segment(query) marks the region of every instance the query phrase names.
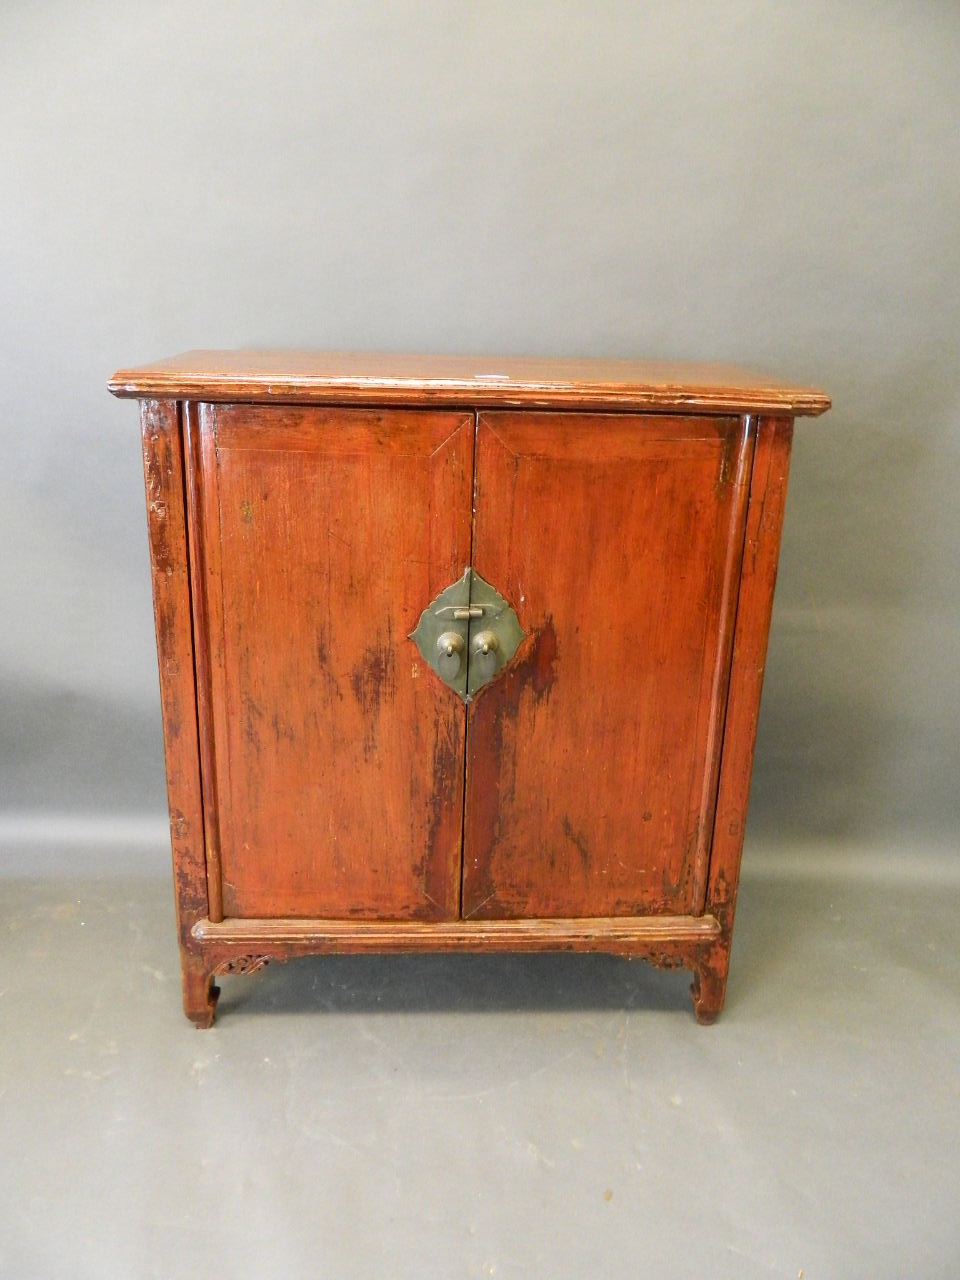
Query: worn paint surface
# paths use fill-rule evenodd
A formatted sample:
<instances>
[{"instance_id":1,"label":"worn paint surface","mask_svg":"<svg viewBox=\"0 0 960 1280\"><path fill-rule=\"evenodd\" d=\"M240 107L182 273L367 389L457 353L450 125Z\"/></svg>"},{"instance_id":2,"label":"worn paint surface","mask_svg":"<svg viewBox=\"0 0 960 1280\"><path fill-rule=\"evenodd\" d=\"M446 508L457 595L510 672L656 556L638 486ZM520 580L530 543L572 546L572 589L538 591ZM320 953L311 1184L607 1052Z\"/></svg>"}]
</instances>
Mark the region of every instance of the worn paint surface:
<instances>
[{"instance_id":1,"label":"worn paint surface","mask_svg":"<svg viewBox=\"0 0 960 1280\"><path fill-rule=\"evenodd\" d=\"M462 413L200 406L202 461L200 516L210 629L211 721L224 908L226 915L444 919L458 911L464 727L464 705L431 673L412 679L416 650L407 637L423 606L469 561L473 416Z\"/></svg>"},{"instance_id":2,"label":"worn paint surface","mask_svg":"<svg viewBox=\"0 0 960 1280\"><path fill-rule=\"evenodd\" d=\"M754 752L785 505L793 431L792 419L760 418L758 430L755 463L752 474L737 611L705 909L715 915L721 927L720 938L699 950L693 992L697 1017L704 1022L714 1021L722 1009L725 995Z\"/></svg>"},{"instance_id":3,"label":"worn paint surface","mask_svg":"<svg viewBox=\"0 0 960 1280\"><path fill-rule=\"evenodd\" d=\"M212 1022L216 994L208 961L192 930L194 925L209 914L197 719L197 708L188 560L186 501L181 413L177 402L141 402L141 431L166 766L168 799L184 1001L187 1012L202 1026Z\"/></svg>"},{"instance_id":4,"label":"worn paint surface","mask_svg":"<svg viewBox=\"0 0 960 1280\"><path fill-rule=\"evenodd\" d=\"M761 418L755 448L744 419L485 414L477 438L478 483L473 493L474 417L463 412L221 407L143 401L141 415L185 1011L200 1026L212 1022L216 972L252 972L268 960L327 950L609 950L693 969L696 1015L710 1022L723 1006L760 691L775 577L792 427L789 418ZM507 670L466 709L408 647L406 636L424 603L472 560L511 599L528 634ZM478 514L471 544L471 494ZM461 821L467 839L461 879Z\"/></svg>"},{"instance_id":5,"label":"worn paint surface","mask_svg":"<svg viewBox=\"0 0 960 1280\"><path fill-rule=\"evenodd\" d=\"M477 438L474 568L511 600L529 637L504 675L478 694L468 713L463 904L464 917L615 916L694 911L705 882L722 713L753 442L746 420L489 412L480 415Z\"/></svg>"}]
</instances>

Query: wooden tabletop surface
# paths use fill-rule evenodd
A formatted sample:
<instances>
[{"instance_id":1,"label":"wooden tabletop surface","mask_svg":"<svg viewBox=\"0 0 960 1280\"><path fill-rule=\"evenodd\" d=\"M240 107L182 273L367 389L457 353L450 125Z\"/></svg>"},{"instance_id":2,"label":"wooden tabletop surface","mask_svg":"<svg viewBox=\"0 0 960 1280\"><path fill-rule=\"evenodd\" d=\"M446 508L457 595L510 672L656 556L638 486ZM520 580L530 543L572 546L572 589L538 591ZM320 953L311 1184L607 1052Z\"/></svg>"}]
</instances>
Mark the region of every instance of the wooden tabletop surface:
<instances>
[{"instance_id":1,"label":"wooden tabletop surface","mask_svg":"<svg viewBox=\"0 0 960 1280\"><path fill-rule=\"evenodd\" d=\"M830 399L822 390L777 379L753 370L724 364L570 358L533 358L240 349L228 351L196 350L138 367L118 370L109 381L109 389L118 396L216 401L268 401L331 404L357 402L391 405L432 403L463 406L598 409L766 413L815 416L830 408Z\"/></svg>"}]
</instances>

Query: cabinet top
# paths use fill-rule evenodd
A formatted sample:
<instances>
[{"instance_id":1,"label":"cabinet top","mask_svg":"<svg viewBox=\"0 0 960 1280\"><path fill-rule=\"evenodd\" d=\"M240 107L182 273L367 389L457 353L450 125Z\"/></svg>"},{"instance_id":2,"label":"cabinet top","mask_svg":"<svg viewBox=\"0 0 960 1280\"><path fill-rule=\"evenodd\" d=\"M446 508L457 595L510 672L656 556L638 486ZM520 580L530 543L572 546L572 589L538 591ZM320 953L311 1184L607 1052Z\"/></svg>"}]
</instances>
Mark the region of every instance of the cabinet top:
<instances>
[{"instance_id":1,"label":"cabinet top","mask_svg":"<svg viewBox=\"0 0 960 1280\"><path fill-rule=\"evenodd\" d=\"M390 405L431 404L544 408L600 408L728 413L759 412L816 416L832 404L824 391L778 380L755 371L725 364L593 359L313 352L293 350L195 350L151 364L117 371L107 383L117 396L225 401L264 401L336 404L355 402Z\"/></svg>"}]
</instances>

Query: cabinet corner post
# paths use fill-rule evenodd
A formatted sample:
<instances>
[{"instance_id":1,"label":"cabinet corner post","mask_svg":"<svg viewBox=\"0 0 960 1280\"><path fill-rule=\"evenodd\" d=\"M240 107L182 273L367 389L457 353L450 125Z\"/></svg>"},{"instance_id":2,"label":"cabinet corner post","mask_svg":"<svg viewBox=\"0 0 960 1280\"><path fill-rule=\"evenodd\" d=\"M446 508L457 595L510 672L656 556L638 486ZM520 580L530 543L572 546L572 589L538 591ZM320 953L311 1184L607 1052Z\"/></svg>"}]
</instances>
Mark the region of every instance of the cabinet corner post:
<instances>
[{"instance_id":1,"label":"cabinet corner post","mask_svg":"<svg viewBox=\"0 0 960 1280\"><path fill-rule=\"evenodd\" d=\"M209 1025L213 1010L212 982L201 971L204 967L201 948L191 932L193 925L208 913L193 636L189 579L181 405L175 400L144 399L139 402L149 544L160 683L160 691L178 930L186 1012L198 1024Z\"/></svg>"},{"instance_id":2,"label":"cabinet corner post","mask_svg":"<svg viewBox=\"0 0 960 1280\"><path fill-rule=\"evenodd\" d=\"M711 1022L723 1008L734 920L754 752L783 521L793 430L793 417L761 416L758 422L756 449L748 502L744 550L735 624L733 650L707 886L705 910L716 917L721 927L720 937L711 947L698 953L693 986L694 1003L699 1021Z\"/></svg>"}]
</instances>

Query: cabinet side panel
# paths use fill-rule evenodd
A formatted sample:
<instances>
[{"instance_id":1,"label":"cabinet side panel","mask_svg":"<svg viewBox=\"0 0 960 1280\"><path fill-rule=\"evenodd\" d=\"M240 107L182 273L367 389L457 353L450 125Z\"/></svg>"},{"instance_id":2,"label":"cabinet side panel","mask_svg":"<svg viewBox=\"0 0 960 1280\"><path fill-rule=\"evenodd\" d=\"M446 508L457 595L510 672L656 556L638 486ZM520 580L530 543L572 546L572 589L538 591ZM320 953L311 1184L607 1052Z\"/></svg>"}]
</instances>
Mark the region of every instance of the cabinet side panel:
<instances>
[{"instance_id":1,"label":"cabinet side panel","mask_svg":"<svg viewBox=\"0 0 960 1280\"><path fill-rule=\"evenodd\" d=\"M167 781L179 935L182 950L196 950L190 931L195 921L207 915L207 897L187 545L182 442L179 407L176 401L141 401L141 429Z\"/></svg>"},{"instance_id":2,"label":"cabinet side panel","mask_svg":"<svg viewBox=\"0 0 960 1280\"><path fill-rule=\"evenodd\" d=\"M793 419L764 417L759 420L756 454L748 508L744 555L734 637L734 646L705 909L719 920L722 934L704 958L704 973L714 986L714 993L704 988L702 999L717 1006L706 1011L714 1017L722 1004L731 940L762 686L779 553L793 431Z\"/></svg>"}]
</instances>

